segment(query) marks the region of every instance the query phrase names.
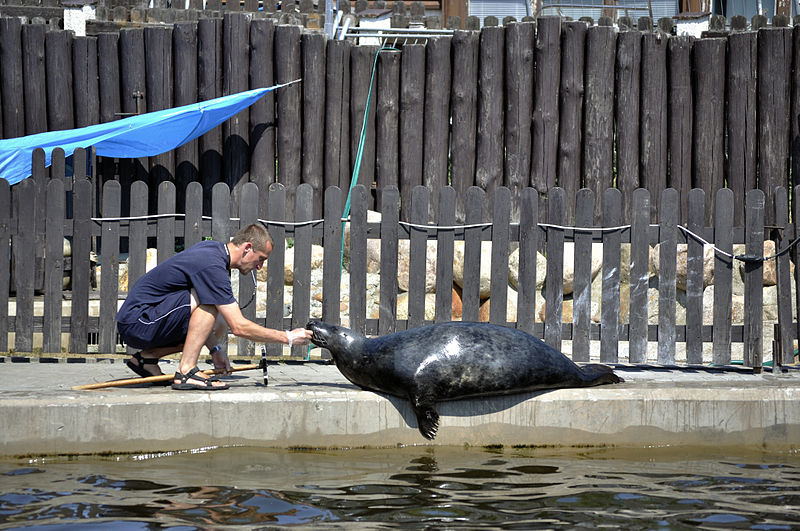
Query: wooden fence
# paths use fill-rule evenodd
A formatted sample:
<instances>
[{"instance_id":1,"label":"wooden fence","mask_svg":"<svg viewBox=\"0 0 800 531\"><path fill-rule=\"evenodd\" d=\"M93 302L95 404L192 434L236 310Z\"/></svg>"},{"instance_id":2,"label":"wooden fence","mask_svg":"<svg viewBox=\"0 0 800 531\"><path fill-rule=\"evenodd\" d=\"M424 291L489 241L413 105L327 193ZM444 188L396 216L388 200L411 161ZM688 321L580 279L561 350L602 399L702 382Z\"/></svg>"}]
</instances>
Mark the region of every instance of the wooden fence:
<instances>
[{"instance_id":1,"label":"wooden fence","mask_svg":"<svg viewBox=\"0 0 800 531\"><path fill-rule=\"evenodd\" d=\"M510 189L512 219L519 219L522 189L534 187L542 211L550 189L558 185L572 198L581 187L599 194L613 185L622 192L622 219L629 222L634 189L646 187L654 198L670 187L679 191L679 219L688 221L688 190L698 187L706 192L705 221L710 224L715 192L726 186L734 192L734 223L742 226L746 191L757 188L765 191L767 223L773 223L772 191L777 185L792 189L790 174L800 173L800 77L793 69L800 46L796 27L770 27L699 39L543 17L536 20L467 31L379 53L367 125L364 155L357 181L371 189L368 208L379 208L378 190L395 185L402 196L401 219L408 219L410 194L416 185L428 186L436 202L440 188L450 184L456 191L456 219L464 220L467 188L477 185L491 197L500 186ZM98 184L117 179L122 187L122 213L130 212L128 194L134 181L145 180L151 194L150 209L156 208L156 191L163 182L175 183L178 211L183 211L188 183L203 184L203 212L210 215L213 185L224 182L234 191L233 213L237 213L243 184L254 183L263 191L276 181L286 186L291 219L296 187L303 182L313 187L315 218L323 212L323 191L330 186L349 187L377 47L356 45L234 11L221 17L82 37L0 17L0 83L3 138L93 124L301 78L304 82L276 91L205 136L169 153L139 160L97 160ZM572 203L565 206L568 221L576 218ZM601 218L599 202L595 205L595 222Z\"/></svg>"},{"instance_id":2,"label":"wooden fence","mask_svg":"<svg viewBox=\"0 0 800 531\"><path fill-rule=\"evenodd\" d=\"M382 221L368 224L369 190L360 184L352 190L350 219L349 325L373 335L422 325L425 321L425 277L427 241L437 240L435 321L451 321L454 241L464 240L464 269L461 293L464 321L479 319L481 242L491 241L491 322L519 328L543 338L557 349L569 338L573 360L589 361L591 340L599 340L601 361L618 362L620 341L628 341L629 362L675 363L676 343L685 343L687 364L703 363L703 343L713 344L713 364L730 365L732 343L744 343L743 364L760 368L762 360L762 255L764 238L774 238L778 249L786 248L798 232L789 222L787 190L776 188L774 216L780 228L765 233L765 198L760 189L747 192L744 227L734 225L734 192L725 188L715 193L713 226L704 224L707 195L698 188L688 193L689 222L679 223L679 193L669 188L655 198L644 188L632 192L632 223L623 224L622 192L610 187L599 197L585 188L572 197L559 187L549 190L546 216L538 208L538 191L527 186L520 191L520 222L512 222L510 188L497 187L492 203L483 189L473 186L465 192L466 224L456 224L457 193L453 187L443 187L435 198L426 187L418 186L411 193L409 223L399 220L401 193L394 185L381 190ZM121 243L127 241L129 286L144 273L147 241L156 242L159 263L175 253L177 245L189 246L205 238L226 241L239 227L262 219L278 244L268 260L265 311L257 313L252 304L243 313L260 324L281 329L304 325L310 317L312 243L324 244L322 320L340 322L342 217L347 191L334 186L326 189L323 217L314 215L314 190L308 183L297 186L293 222L288 224L289 198L283 185L275 183L264 189L246 182L239 191L240 215L231 216L235 195L224 182L213 187L211 217L202 216L202 184L193 181L186 188L186 212L176 213L176 188L170 181L158 185L155 216L147 216L152 191L140 180L130 186L131 218L121 218L122 185L114 180L104 183L100 219L91 214L93 187L89 179L48 179L40 172L39 179L26 179L13 188L20 203L42 207L22 209L10 217L11 187L0 179L0 257L13 257L16 274L13 286L9 285L11 259L0 259L0 351L33 352L35 334L42 334L42 353L62 352L62 334L68 334L69 353L89 353L91 335L93 352L115 353L119 348L114 320L120 298L118 279ZM731 324L732 277L737 262L718 252L715 257L713 324L703 324L703 245L693 234L715 244L720 251L730 253L735 242L746 244L744 325ZM546 282L544 323L536 320L536 251L543 247L547 257L546 279L563 278L564 241L575 241L574 308L572 322L562 323L562 282ZM797 264L798 247L776 258L780 334L776 336L780 362L791 362L797 323L793 323L791 286L790 257ZM370 240L380 241L380 312L377 319L366 318L367 247ZM592 242L603 242L601 322L592 322L589 297ZM676 248L688 242L686 325L676 325ZM398 275L398 245L409 239L408 319L397 319ZM648 324L649 251L652 245L660 244L658 324ZM508 320L509 250L519 246L519 273L516 321ZM621 245L630 242L630 313L620 318ZM293 239L294 266L291 316L284 316L284 239ZM71 240L71 291L63 290L63 238ZM43 246L44 278L42 298L37 297L33 281L37 252ZM100 248L101 281L96 290L90 286L91 249ZM254 289L252 279L240 277L238 299L246 301ZM564 228L568 203L574 203L578 228ZM657 359L647 358L647 342L658 343ZM661 221L651 225L648 213L656 203ZM99 300L99 314L90 317L90 301ZM14 291L15 315L9 315L9 292ZM297 346L291 354L300 360L308 351ZM602 213L600 224L592 221L597 203ZM428 224L432 210L438 211L438 225ZM270 356L282 353L279 345L268 345ZM239 356L253 348L241 341ZM33 310L41 299L41 313Z\"/></svg>"}]
</instances>

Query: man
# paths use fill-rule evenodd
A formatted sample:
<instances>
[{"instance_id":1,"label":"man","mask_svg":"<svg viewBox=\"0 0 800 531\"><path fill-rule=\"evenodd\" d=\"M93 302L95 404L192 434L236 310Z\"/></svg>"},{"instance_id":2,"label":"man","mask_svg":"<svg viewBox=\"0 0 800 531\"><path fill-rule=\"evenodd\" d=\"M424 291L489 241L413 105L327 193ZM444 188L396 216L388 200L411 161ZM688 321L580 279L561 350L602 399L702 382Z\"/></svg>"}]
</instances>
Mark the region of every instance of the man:
<instances>
[{"instance_id":1,"label":"man","mask_svg":"<svg viewBox=\"0 0 800 531\"><path fill-rule=\"evenodd\" d=\"M293 345L307 344L312 332L303 328L284 331L265 328L244 317L233 294L229 272L236 268L242 275L261 268L274 247L267 230L261 224L252 224L240 230L228 244L214 241L203 241L169 258L141 277L133 286L117 315L118 329L122 340L129 346L140 350L126 362L130 369L144 377L162 374L157 364L161 357L178 352L183 352L171 388L178 390L225 390L229 386L213 376L209 377L198 371L197 364L202 346L206 346L210 351L215 368L230 372L230 363L220 344L227 328L236 336L259 342L275 342Z\"/></svg>"}]
</instances>

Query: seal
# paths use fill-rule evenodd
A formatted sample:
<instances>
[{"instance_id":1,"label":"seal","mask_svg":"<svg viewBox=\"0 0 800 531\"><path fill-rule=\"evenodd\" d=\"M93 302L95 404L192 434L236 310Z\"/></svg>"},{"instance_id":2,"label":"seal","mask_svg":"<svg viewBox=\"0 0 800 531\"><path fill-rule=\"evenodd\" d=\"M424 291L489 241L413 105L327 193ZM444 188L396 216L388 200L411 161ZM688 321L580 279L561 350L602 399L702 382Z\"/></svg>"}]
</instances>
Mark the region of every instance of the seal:
<instances>
[{"instance_id":1,"label":"seal","mask_svg":"<svg viewBox=\"0 0 800 531\"><path fill-rule=\"evenodd\" d=\"M580 367L563 354L532 335L519 330L487 323L451 322L427 325L378 337L370 338L347 328L312 319L305 327L313 332L311 342L330 351L338 369L349 381L363 389L409 399L416 416L420 433L431 441L438 431L439 416L435 408L436 402L472 397L511 394L546 389L594 386L622 382L609 366L590 363Z\"/></svg>"}]
</instances>

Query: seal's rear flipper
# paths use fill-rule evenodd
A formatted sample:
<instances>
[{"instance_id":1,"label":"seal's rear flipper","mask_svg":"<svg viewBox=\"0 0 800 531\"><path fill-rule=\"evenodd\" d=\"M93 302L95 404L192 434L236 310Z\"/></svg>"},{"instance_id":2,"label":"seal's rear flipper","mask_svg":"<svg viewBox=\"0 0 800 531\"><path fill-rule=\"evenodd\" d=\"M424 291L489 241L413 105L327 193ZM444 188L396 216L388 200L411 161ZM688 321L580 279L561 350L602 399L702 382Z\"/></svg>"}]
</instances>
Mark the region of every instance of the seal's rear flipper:
<instances>
[{"instance_id":1,"label":"seal's rear flipper","mask_svg":"<svg viewBox=\"0 0 800 531\"><path fill-rule=\"evenodd\" d=\"M433 405L425 404L414 405L412 400L412 404L418 423L418 428L423 437L429 440L434 440L438 430L439 416Z\"/></svg>"},{"instance_id":2,"label":"seal's rear flipper","mask_svg":"<svg viewBox=\"0 0 800 531\"><path fill-rule=\"evenodd\" d=\"M601 364L587 364L582 366L582 371L585 376L585 381L590 385L598 385L618 383L624 382L624 380L613 372L612 368Z\"/></svg>"}]
</instances>

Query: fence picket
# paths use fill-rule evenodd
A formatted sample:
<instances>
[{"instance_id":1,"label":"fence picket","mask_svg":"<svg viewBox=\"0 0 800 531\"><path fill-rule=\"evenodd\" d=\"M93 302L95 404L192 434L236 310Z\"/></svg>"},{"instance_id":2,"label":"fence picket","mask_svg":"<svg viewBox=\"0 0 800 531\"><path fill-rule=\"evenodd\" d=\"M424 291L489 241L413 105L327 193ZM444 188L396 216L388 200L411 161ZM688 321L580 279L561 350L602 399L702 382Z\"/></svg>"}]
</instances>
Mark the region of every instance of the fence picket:
<instances>
[{"instance_id":1,"label":"fence picket","mask_svg":"<svg viewBox=\"0 0 800 531\"><path fill-rule=\"evenodd\" d=\"M345 40L329 40L327 44L326 71L325 135L324 170L324 183L326 190L333 186L348 190L350 179L350 152L349 148L350 138L349 104L350 98L350 84L349 67L351 43Z\"/></svg>"},{"instance_id":2,"label":"fence picket","mask_svg":"<svg viewBox=\"0 0 800 531\"><path fill-rule=\"evenodd\" d=\"M546 242L547 269L546 278L556 280L545 283L545 331L544 338L547 343L557 350L561 350L562 328L563 283L559 280L563 278L564 229L557 227L548 227ZM553 225L563 225L565 213L565 200L563 188L558 187L550 190L548 197L548 210L547 223Z\"/></svg>"},{"instance_id":3,"label":"fence picket","mask_svg":"<svg viewBox=\"0 0 800 531\"><path fill-rule=\"evenodd\" d=\"M792 320L791 286L789 253L785 253L776 258L776 269L778 312L778 328L781 336L774 338L779 347L778 351L773 350L773 372L779 372L782 365L792 363L794 359ZM784 228L774 229L774 237L776 253L785 249L794 238L794 226L789 224L789 202L787 190L783 187L779 187L774 190L775 226ZM776 356L776 352L780 352L780 356Z\"/></svg>"},{"instance_id":4,"label":"fence picket","mask_svg":"<svg viewBox=\"0 0 800 531\"><path fill-rule=\"evenodd\" d=\"M603 238L603 251L601 311L601 345L600 358L602 362L618 363L620 316L620 279L621 229L611 231L605 232ZM621 224L623 209L621 192L615 188L608 188L602 195L603 227L619 227Z\"/></svg>"},{"instance_id":5,"label":"fence picket","mask_svg":"<svg viewBox=\"0 0 800 531\"><path fill-rule=\"evenodd\" d=\"M118 302L119 254L120 242L120 222L116 219L120 216L121 194L121 187L118 181L108 181L103 188L102 218L106 218L101 224L101 265L99 330L98 347L100 352L111 353L116 352L116 325L115 320Z\"/></svg>"},{"instance_id":6,"label":"fence picket","mask_svg":"<svg viewBox=\"0 0 800 531\"><path fill-rule=\"evenodd\" d=\"M398 282L397 278L398 264L398 244L399 240L398 227L400 207L400 193L396 185L383 189L381 197L381 208L380 269L381 273L378 333L382 335L395 332L397 328L397 302ZM341 222L337 225L341 228Z\"/></svg>"},{"instance_id":7,"label":"fence picket","mask_svg":"<svg viewBox=\"0 0 800 531\"><path fill-rule=\"evenodd\" d=\"M508 260L509 254L511 211L512 192L506 187L499 187L495 193L494 209L492 219L492 241L490 283L491 296L489 321L494 324L506 326L508 319L507 312L508 290Z\"/></svg>"},{"instance_id":8,"label":"fence picket","mask_svg":"<svg viewBox=\"0 0 800 531\"><path fill-rule=\"evenodd\" d=\"M283 326L284 306L284 273L286 240L285 227L281 222L286 221L286 200L285 187L279 183L272 183L269 188L269 213L270 217L266 225L273 240L273 250L270 255L267 270L266 309L265 327L281 330L285 328ZM281 356L283 352L283 345L275 343L269 343L265 345L268 355L273 356ZM273 221L277 223L268 222Z\"/></svg>"},{"instance_id":9,"label":"fence picket","mask_svg":"<svg viewBox=\"0 0 800 531\"><path fill-rule=\"evenodd\" d=\"M313 218L321 218L323 193L323 155L324 127L320 127L320 117L324 116L325 94L325 77L324 70L326 37L320 33L303 33L301 37L302 51L302 100L301 104L303 120L302 128L302 171L301 181L313 187ZM267 84L260 86L271 86Z\"/></svg>"},{"instance_id":10,"label":"fence picket","mask_svg":"<svg viewBox=\"0 0 800 531\"><path fill-rule=\"evenodd\" d=\"M257 184L261 193L266 195L270 183L275 182L276 139L275 122L275 95L273 91L266 94L250 107L250 147L251 151L250 166L251 182ZM267 87L274 85L274 37L275 29L274 22L269 19L253 19L250 24L250 88ZM324 132L323 128L319 127L320 132ZM323 77L325 70L321 70Z\"/></svg>"},{"instance_id":11,"label":"fence picket","mask_svg":"<svg viewBox=\"0 0 800 531\"><path fill-rule=\"evenodd\" d=\"M713 363L717 365L728 365L731 361L731 343L732 277L734 264L733 260L717 252L715 253L714 268L713 332ZM714 245L720 251L727 253L732 253L733 247L733 236L732 231L733 223L734 197L731 189L721 189L716 192L714 203Z\"/></svg>"},{"instance_id":12,"label":"fence picket","mask_svg":"<svg viewBox=\"0 0 800 531\"><path fill-rule=\"evenodd\" d=\"M516 78L516 83L507 83L505 87L505 142L506 146L504 162L505 185L511 190L512 204L512 219L519 219L519 205L521 192L531 181L539 189L543 191L547 189L546 175L555 176L555 172L546 172L543 167L537 167L535 173L531 172L532 145L535 154L534 161L542 165L544 157L542 152L545 143L544 118L550 109L540 107L545 103L537 101L537 105L534 109L534 43L538 42L542 29L540 18L539 33L536 33L536 23L510 23L506 28L505 51L505 78ZM548 87L547 83L558 80L558 76L544 80L545 72L539 72L546 61L550 67L553 59L553 39L549 32L544 35L542 55L544 59L542 65L536 64L537 72L537 86ZM551 101L557 95L557 91L547 91L543 89L543 100ZM557 129L548 133L557 133ZM532 135L532 127L536 134Z\"/></svg>"},{"instance_id":13,"label":"fence picket","mask_svg":"<svg viewBox=\"0 0 800 531\"><path fill-rule=\"evenodd\" d=\"M465 229L462 280L461 288L463 320L474 322L479 320L480 298L481 252L481 243L483 228L479 226L472 226ZM466 226L475 225L483 222L483 210L487 198L485 192L479 187L475 186L468 189L466 200Z\"/></svg>"},{"instance_id":14,"label":"fence picket","mask_svg":"<svg viewBox=\"0 0 800 531\"><path fill-rule=\"evenodd\" d=\"M341 280L342 266L343 224L341 220L344 203L344 196L342 190L337 187L333 186L325 190L323 237L323 275L322 298L322 320L328 322L340 325ZM385 254L382 246L381 260L383 265Z\"/></svg>"},{"instance_id":15,"label":"fence picket","mask_svg":"<svg viewBox=\"0 0 800 531\"><path fill-rule=\"evenodd\" d=\"M451 109L452 128L451 133L451 183L456 192L456 219L462 223L465 218L465 201L467 190L474 182L475 172L475 155L477 108L477 87L479 44L479 32L456 30L453 35L452 42L453 65L452 80Z\"/></svg>"},{"instance_id":16,"label":"fence picket","mask_svg":"<svg viewBox=\"0 0 800 531\"><path fill-rule=\"evenodd\" d=\"M763 361L763 322L762 318L763 306L763 263L760 259L763 255L764 230L765 218L765 194L760 190L749 190L745 198L746 206L745 223L745 254L756 259L745 261L745 270L744 281L745 285L744 302L745 311L744 322L744 365L760 369Z\"/></svg>"},{"instance_id":17,"label":"fence picket","mask_svg":"<svg viewBox=\"0 0 800 531\"><path fill-rule=\"evenodd\" d=\"M504 154L503 133L504 124L503 103L503 69L504 27L483 27L480 38L477 110L477 131L475 157L475 184L487 192L490 200L496 187L503 185L503 162Z\"/></svg>"},{"instance_id":18,"label":"fence picket","mask_svg":"<svg viewBox=\"0 0 800 531\"><path fill-rule=\"evenodd\" d=\"M666 57L667 53L667 39L660 33L643 33L641 74L642 78L641 116L640 132L641 136L640 155L641 159L640 186L647 188L651 195L651 221L655 222L658 206L656 198L660 198L667 185L666 181L667 163L667 122L664 111L668 105Z\"/></svg>"},{"instance_id":19,"label":"fence picket","mask_svg":"<svg viewBox=\"0 0 800 531\"><path fill-rule=\"evenodd\" d=\"M630 277L629 356L629 363L645 363L647 359L648 325L648 293L650 269L650 240L649 235L650 215L650 194L647 189L639 188L633 192L631 216L631 236Z\"/></svg>"},{"instance_id":20,"label":"fence picket","mask_svg":"<svg viewBox=\"0 0 800 531\"><path fill-rule=\"evenodd\" d=\"M454 248L454 229L445 229L439 228L436 235L437 248L436 267L436 291L435 322L445 322L453 320L453 270ZM455 225L456 207L456 199L455 190L451 187L443 187L440 192L437 213L437 224L442 227L451 227Z\"/></svg>"},{"instance_id":21,"label":"fence picket","mask_svg":"<svg viewBox=\"0 0 800 531\"><path fill-rule=\"evenodd\" d=\"M13 187L14 201L18 206L16 214L17 218L17 235L12 241L13 247L15 288L16 296L15 347L18 352L31 352L33 348L34 281L35 275L29 273L34 271L35 256L34 233L36 210L32 208L21 208L25 204L34 204L35 184L32 179L26 179Z\"/></svg>"},{"instance_id":22,"label":"fence picket","mask_svg":"<svg viewBox=\"0 0 800 531\"><path fill-rule=\"evenodd\" d=\"M413 44L403 47L401 65L400 112L399 120L400 134L400 178L399 187L401 195L401 218L405 221L409 220L411 212L410 208L412 193L415 186L422 184L423 153L423 136L418 132L424 116L425 45Z\"/></svg>"},{"instance_id":23,"label":"fence picket","mask_svg":"<svg viewBox=\"0 0 800 531\"><path fill-rule=\"evenodd\" d=\"M572 357L573 361L588 362L590 358L591 319L592 245L592 233L587 231L576 231L574 237L574 257L573 291L572 295L573 305ZM590 227L594 225L594 203L595 199L593 191L585 188L578 190L573 209L575 213L575 225L579 227Z\"/></svg>"},{"instance_id":24,"label":"fence picket","mask_svg":"<svg viewBox=\"0 0 800 531\"><path fill-rule=\"evenodd\" d=\"M668 39L668 73L670 81L668 93L668 120L669 186L679 191L681 206L680 221L687 221L689 196L692 183L692 159L693 105L691 61L694 38L687 35Z\"/></svg>"},{"instance_id":25,"label":"fence picket","mask_svg":"<svg viewBox=\"0 0 800 531\"><path fill-rule=\"evenodd\" d=\"M249 182L244 184L241 190L241 198L238 230L258 221L259 199L258 187L255 183ZM256 317L257 298L256 286L251 275L243 275L237 271L238 279L238 290L237 299L244 317L254 321ZM252 341L242 338L237 339L237 355L242 356L251 356L255 354L255 347Z\"/></svg>"},{"instance_id":26,"label":"fence picket","mask_svg":"<svg viewBox=\"0 0 800 531\"><path fill-rule=\"evenodd\" d=\"M640 137L639 130L641 65L642 59L642 32L632 30L619 32L616 56L615 88L617 95L617 104L615 110L615 118L617 126L617 158L618 186L623 195L623 219L630 220L632 196L634 190L639 187L639 164L640 156L639 147Z\"/></svg>"},{"instance_id":27,"label":"fence picket","mask_svg":"<svg viewBox=\"0 0 800 531\"><path fill-rule=\"evenodd\" d=\"M184 248L188 248L201 241L203 236L202 231L203 188L199 182L190 182L185 189L185 201L186 205L184 221L184 231L183 235L184 241Z\"/></svg>"},{"instance_id":28,"label":"fence picket","mask_svg":"<svg viewBox=\"0 0 800 531\"><path fill-rule=\"evenodd\" d=\"M12 217L11 204L11 188L8 181L2 179L0 183L0 257L11 257L11 234L17 230L12 224L16 224L16 218ZM11 260L0 259L0 352L8 352L9 312L10 274Z\"/></svg>"},{"instance_id":29,"label":"fence picket","mask_svg":"<svg viewBox=\"0 0 800 531\"><path fill-rule=\"evenodd\" d=\"M61 353L62 296L64 265L64 221L66 213L64 183L62 179L56 179L47 184L46 207L45 211L47 220L46 226L44 274L44 301L43 324L43 338L42 351L50 353Z\"/></svg>"},{"instance_id":30,"label":"fence picket","mask_svg":"<svg viewBox=\"0 0 800 531\"><path fill-rule=\"evenodd\" d=\"M222 18L198 20L198 101L203 101L221 96L222 92L223 69L222 46ZM203 209L204 213L210 214L212 210L213 186L223 181L222 164L223 150L222 127L220 126L207 132L198 139L198 148L200 160L200 176L204 191L204 198ZM270 129L264 135L269 137ZM266 94L265 99L271 97Z\"/></svg>"},{"instance_id":31,"label":"fence picket","mask_svg":"<svg viewBox=\"0 0 800 531\"><path fill-rule=\"evenodd\" d=\"M687 234L686 313L686 355L688 364L702 364L703 360L702 326L703 322L704 262L704 245L691 235ZM687 227L692 233L700 235L704 226L705 208L705 192L701 189L693 189L689 192L688 203L688 216Z\"/></svg>"},{"instance_id":32,"label":"fence picket","mask_svg":"<svg viewBox=\"0 0 800 531\"><path fill-rule=\"evenodd\" d=\"M676 286L677 228L679 212L679 197L676 189L668 188L661 195L661 202L659 215L660 223L658 292L659 290L658 309L658 363L663 365L675 363L676 341L675 319L676 313Z\"/></svg>"},{"instance_id":33,"label":"fence picket","mask_svg":"<svg viewBox=\"0 0 800 531\"><path fill-rule=\"evenodd\" d=\"M520 206L518 280L517 288L518 294L517 317L517 328L529 333L533 334L536 308L536 295L537 255L539 231L538 222L538 194L534 188L526 187L522 192Z\"/></svg>"},{"instance_id":34,"label":"fence picket","mask_svg":"<svg viewBox=\"0 0 800 531\"><path fill-rule=\"evenodd\" d=\"M296 83L278 90L276 94L277 106L277 157L280 162L278 166L278 179L286 188L287 219L294 219L295 194L297 186L301 183L302 163L301 149L302 131L302 84ZM275 30L275 49L284 51L275 60L275 82L280 83L287 83L302 77L300 27L293 25L278 25Z\"/></svg>"},{"instance_id":35,"label":"fence picket","mask_svg":"<svg viewBox=\"0 0 800 531\"><path fill-rule=\"evenodd\" d=\"M408 291L408 328L421 326L425 319L426 287L427 273L426 268L427 262L426 258L428 230L417 227L409 227L410 234L409 238ZM428 225L430 192L425 186L416 186L412 193L411 214L409 222L420 225Z\"/></svg>"},{"instance_id":36,"label":"fence picket","mask_svg":"<svg viewBox=\"0 0 800 531\"><path fill-rule=\"evenodd\" d=\"M70 320L70 338L69 351L73 353L84 353L88 352L89 316L89 297L92 290L90 274L91 270L90 254L93 239L92 234L91 207L94 188L91 182L84 178L75 181L73 185L73 227L71 243L72 256L71 287L72 294Z\"/></svg>"},{"instance_id":37,"label":"fence picket","mask_svg":"<svg viewBox=\"0 0 800 531\"><path fill-rule=\"evenodd\" d=\"M439 190L448 185L449 152L451 64L451 37L438 37L428 40L426 47L425 83L423 129L423 184L429 188L431 205L438 205ZM430 211L429 219L434 220L434 212Z\"/></svg>"},{"instance_id":38,"label":"fence picket","mask_svg":"<svg viewBox=\"0 0 800 531\"><path fill-rule=\"evenodd\" d=\"M375 112L376 116L376 145L375 178L377 189L379 194L388 186L398 186L399 182L399 87L401 52L394 50L382 50L379 56L376 87L377 92ZM382 198L378 195L377 204L382 206Z\"/></svg>"},{"instance_id":39,"label":"fence picket","mask_svg":"<svg viewBox=\"0 0 800 531\"><path fill-rule=\"evenodd\" d=\"M757 32L732 32L728 38L728 70L726 92L728 101L726 107L726 133L728 149L726 176L729 188L734 191L734 223L738 226L744 226L744 197L745 191L756 187L756 173L758 144L757 139L757 110L756 105L757 77L757 55L756 40ZM799 158L792 159L800 162Z\"/></svg>"},{"instance_id":40,"label":"fence picket","mask_svg":"<svg viewBox=\"0 0 800 531\"><path fill-rule=\"evenodd\" d=\"M312 224L297 225L294 230L294 253L293 290L291 324L291 328L304 327L310 318L310 294L312 247ZM315 191L311 184L305 183L298 186L296 193L295 222L309 222L313 219L314 197ZM305 346L300 345L292 347L291 356L306 357L309 348Z\"/></svg>"},{"instance_id":41,"label":"fence picket","mask_svg":"<svg viewBox=\"0 0 800 531\"><path fill-rule=\"evenodd\" d=\"M350 252L350 284L349 289L350 311L350 328L361 333L366 333L366 292L367 272L366 268L367 248L367 226L368 190L364 185L358 184L351 191L350 234L349 242Z\"/></svg>"}]
</instances>

